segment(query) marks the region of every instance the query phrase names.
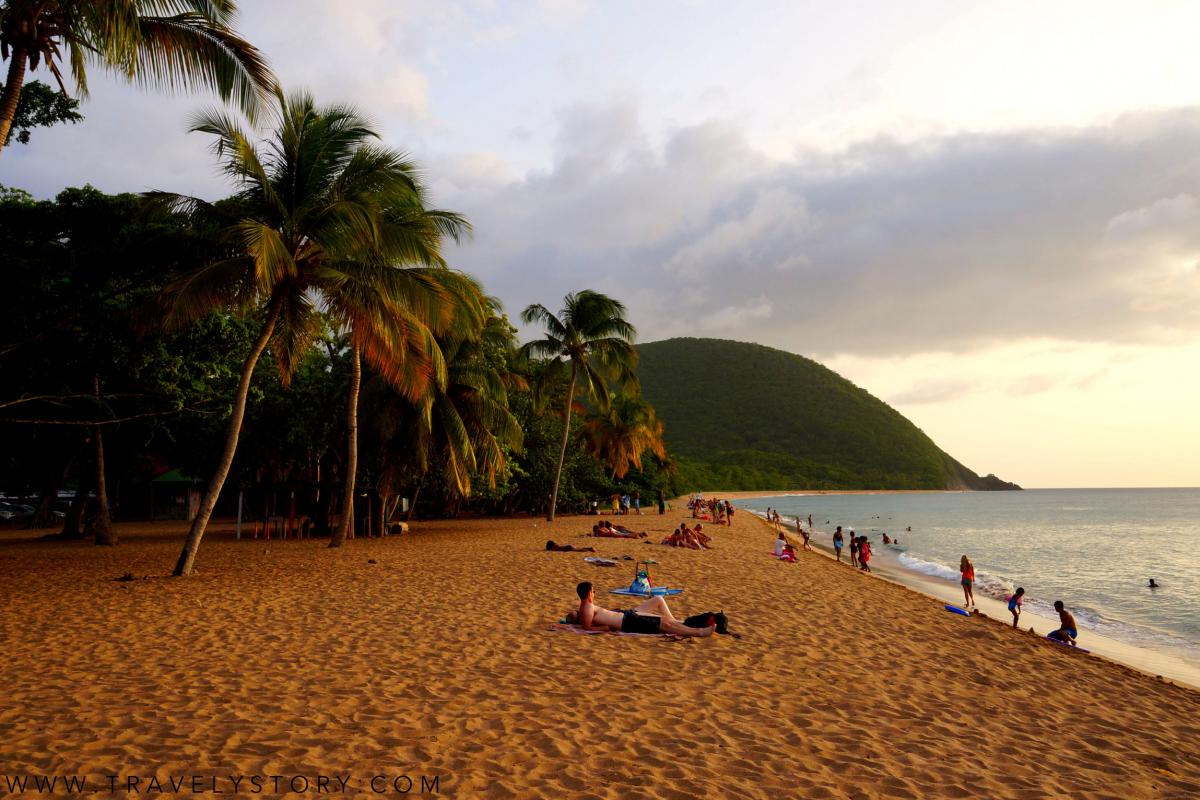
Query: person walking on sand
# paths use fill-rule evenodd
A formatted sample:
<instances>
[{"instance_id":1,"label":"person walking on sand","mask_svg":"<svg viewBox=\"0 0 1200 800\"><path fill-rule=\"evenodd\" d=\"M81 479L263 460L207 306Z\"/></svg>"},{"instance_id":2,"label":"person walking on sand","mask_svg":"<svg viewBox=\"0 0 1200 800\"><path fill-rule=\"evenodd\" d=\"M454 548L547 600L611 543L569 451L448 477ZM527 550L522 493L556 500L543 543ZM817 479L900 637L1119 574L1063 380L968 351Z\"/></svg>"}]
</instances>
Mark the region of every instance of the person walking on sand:
<instances>
[{"instance_id":1,"label":"person walking on sand","mask_svg":"<svg viewBox=\"0 0 1200 800\"><path fill-rule=\"evenodd\" d=\"M663 489L659 489L657 497L658 505L658 510L660 515L664 515L666 508L665 494Z\"/></svg>"},{"instance_id":2,"label":"person walking on sand","mask_svg":"<svg viewBox=\"0 0 1200 800\"><path fill-rule=\"evenodd\" d=\"M1022 606L1024 591L1023 587L1018 587L1013 595L1008 598L1008 609L1013 617L1013 627L1017 629Z\"/></svg>"},{"instance_id":3,"label":"person walking on sand","mask_svg":"<svg viewBox=\"0 0 1200 800\"><path fill-rule=\"evenodd\" d=\"M960 563L961 583L964 593L964 601L967 609L970 610L975 604L973 594L973 585L975 578L975 572L973 564L965 553L961 558Z\"/></svg>"},{"instance_id":4,"label":"person walking on sand","mask_svg":"<svg viewBox=\"0 0 1200 800\"><path fill-rule=\"evenodd\" d=\"M1048 637L1073 646L1077 645L1078 632L1076 622L1072 614L1066 610L1064 604L1060 599L1054 602L1054 608L1058 612L1060 619L1060 629L1049 633Z\"/></svg>"},{"instance_id":5,"label":"person walking on sand","mask_svg":"<svg viewBox=\"0 0 1200 800\"><path fill-rule=\"evenodd\" d=\"M858 562L859 540L855 533L854 529L850 528L849 533L850 540L849 549L850 564L854 567L858 568Z\"/></svg>"},{"instance_id":6,"label":"person walking on sand","mask_svg":"<svg viewBox=\"0 0 1200 800\"><path fill-rule=\"evenodd\" d=\"M810 543L810 534L808 530L804 529L801 523L801 518L797 515L796 522L797 532L802 537L803 543L803 550L809 551L813 550Z\"/></svg>"},{"instance_id":7,"label":"person walking on sand","mask_svg":"<svg viewBox=\"0 0 1200 800\"><path fill-rule=\"evenodd\" d=\"M844 544L844 540L842 530L842 526L837 526L837 528L833 535L833 545L837 561L841 562L842 551Z\"/></svg>"}]
</instances>

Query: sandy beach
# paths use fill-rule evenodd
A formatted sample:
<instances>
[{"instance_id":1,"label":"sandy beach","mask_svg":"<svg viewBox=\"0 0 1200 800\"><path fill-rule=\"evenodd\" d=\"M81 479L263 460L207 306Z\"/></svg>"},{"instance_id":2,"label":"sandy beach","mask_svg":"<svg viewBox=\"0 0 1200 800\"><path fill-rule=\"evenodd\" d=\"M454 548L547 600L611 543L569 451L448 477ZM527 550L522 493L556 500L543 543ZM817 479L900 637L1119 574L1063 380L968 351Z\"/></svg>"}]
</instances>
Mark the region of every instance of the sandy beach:
<instances>
[{"instance_id":1,"label":"sandy beach","mask_svg":"<svg viewBox=\"0 0 1200 800\"><path fill-rule=\"evenodd\" d=\"M591 517L417 522L410 534L328 550L325 541L233 541L231 525L219 522L203 543L195 577L166 579L183 535L182 525L123 524L119 548L37 541L18 531L0 533L0 682L0 794L46 796L9 787L12 779L72 775L87 778L87 794L146 794L153 775L166 795L239 794L284 795L370 796L423 793L457 797L586 798L786 797L845 798L1011 797L1180 798L1200 795L1200 693L1107 661L1077 653L989 620L948 615L939 601L807 553L791 566L769 556L773 535L761 520L740 512L732 529L714 530L715 550L699 553L632 541L581 538ZM548 627L574 604L574 585L582 579L596 582L599 602L628 607L631 601L602 591L629 583L633 562L609 569L586 564L580 554L544 552L548 537L615 557L654 558L659 581L687 589L670 603L678 615L720 609L741 636L682 641L556 632ZM624 520L659 539L682 518L677 513ZM128 571L139 580L114 581Z\"/></svg>"}]
</instances>

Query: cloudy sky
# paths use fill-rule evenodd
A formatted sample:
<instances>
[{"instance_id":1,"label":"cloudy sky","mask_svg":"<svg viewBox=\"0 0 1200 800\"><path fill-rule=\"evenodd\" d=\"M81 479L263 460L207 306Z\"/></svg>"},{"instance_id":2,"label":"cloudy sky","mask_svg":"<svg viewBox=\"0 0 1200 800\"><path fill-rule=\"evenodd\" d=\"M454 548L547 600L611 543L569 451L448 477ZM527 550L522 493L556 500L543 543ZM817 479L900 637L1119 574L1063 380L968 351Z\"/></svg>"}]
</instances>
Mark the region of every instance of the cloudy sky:
<instances>
[{"instance_id":1,"label":"cloudy sky","mask_svg":"<svg viewBox=\"0 0 1200 800\"><path fill-rule=\"evenodd\" d=\"M243 0L239 30L265 51L286 87L309 87L322 102L351 101L369 114L388 143L409 151L424 165L438 205L468 214L476 227L475 241L453 253L457 265L479 276L513 315L531 301L556 308L566 292L593 287L624 300L644 342L684 334L755 341L816 358L893 405L968 467L1034 486L1200 486L1200 54L1200 7L1193 2L843 2L544 0L540 2ZM202 136L185 134L188 117L208 101L144 93L95 76L82 125L44 131L0 156L0 182L44 196L85 181L109 191L159 188L217 197L227 193Z\"/></svg>"}]
</instances>

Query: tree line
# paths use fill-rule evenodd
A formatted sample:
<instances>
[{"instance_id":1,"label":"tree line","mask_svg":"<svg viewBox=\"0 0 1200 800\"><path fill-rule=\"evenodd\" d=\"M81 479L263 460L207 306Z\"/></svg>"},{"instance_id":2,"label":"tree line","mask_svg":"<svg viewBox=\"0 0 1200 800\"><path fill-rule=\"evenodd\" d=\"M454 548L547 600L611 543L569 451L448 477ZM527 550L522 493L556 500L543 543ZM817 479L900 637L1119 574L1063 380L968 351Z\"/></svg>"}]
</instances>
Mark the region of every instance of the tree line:
<instances>
[{"instance_id":1,"label":"tree line","mask_svg":"<svg viewBox=\"0 0 1200 800\"><path fill-rule=\"evenodd\" d=\"M40 497L34 524L52 522L59 492L75 489L60 535L115 545L110 499L168 469L209 478L173 574L191 573L200 544L230 479L240 488L258 487L265 516L281 488L336 548L358 529L381 532L401 496L445 514L469 508L494 511L576 509L614 489L657 491L668 486L672 464L662 445L662 424L637 393L633 327L619 302L589 290L569 294L559 314L533 304L521 316L544 327L546 335L520 348L499 304L474 279L448 266L443 247L471 236L463 215L430 207L420 171L404 153L384 145L361 113L346 104L320 105L306 92L283 93L263 56L230 27L235 3L134 0L104 4L3 0L0 5L0 53L9 63L0 98L0 147L30 127L80 119L74 106L47 96L43 84L25 84L25 68L47 67L65 96L64 63L83 97L90 63L141 83L175 89L212 88L240 110L218 107L195 116L190 130L209 136L218 165L236 191L217 203L172 192L109 196L91 187L64 190L54 201L36 201L21 189L0 189L0 253L7 283L0 343L0 431L6 442L1 477L6 492Z\"/></svg>"}]
</instances>

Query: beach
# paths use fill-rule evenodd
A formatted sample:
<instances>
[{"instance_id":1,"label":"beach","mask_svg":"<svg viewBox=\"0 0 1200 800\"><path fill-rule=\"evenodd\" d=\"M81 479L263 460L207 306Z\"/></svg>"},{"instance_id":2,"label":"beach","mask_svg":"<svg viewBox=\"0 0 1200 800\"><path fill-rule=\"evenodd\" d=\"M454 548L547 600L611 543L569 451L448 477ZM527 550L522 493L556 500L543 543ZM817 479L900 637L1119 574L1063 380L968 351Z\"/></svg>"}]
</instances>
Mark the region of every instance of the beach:
<instances>
[{"instance_id":1,"label":"beach","mask_svg":"<svg viewBox=\"0 0 1200 800\"><path fill-rule=\"evenodd\" d=\"M151 776L174 795L225 794L378 796L388 794L540 798L1192 797L1200 793L1200 693L1110 661L1078 653L992 620L947 614L938 600L807 553L792 565L771 558L773 533L762 520L742 511L731 529L711 527L715 549L701 552L623 540L583 538L592 517L474 519L416 522L410 533L328 549L324 540L234 540L229 521L217 521L203 543L193 577L166 578L183 538L183 524L121 523L118 548L33 540L21 530L0 533L0 675L7 701L0 706L0 790L19 797L4 781L41 776L81 776L90 794L146 794ZM740 635L680 641L555 631L550 626L575 604L576 582L594 581L599 604L628 608L633 602L605 591L628 584L639 558L654 558L656 581L686 589L669 601L677 616L722 609ZM545 552L547 538L632 560L610 568L591 566L577 553ZM655 543L687 513L623 518Z\"/></svg>"}]
</instances>

